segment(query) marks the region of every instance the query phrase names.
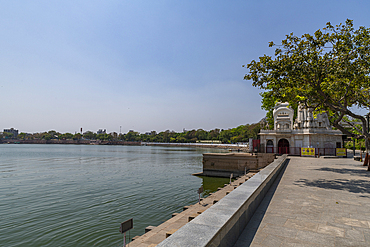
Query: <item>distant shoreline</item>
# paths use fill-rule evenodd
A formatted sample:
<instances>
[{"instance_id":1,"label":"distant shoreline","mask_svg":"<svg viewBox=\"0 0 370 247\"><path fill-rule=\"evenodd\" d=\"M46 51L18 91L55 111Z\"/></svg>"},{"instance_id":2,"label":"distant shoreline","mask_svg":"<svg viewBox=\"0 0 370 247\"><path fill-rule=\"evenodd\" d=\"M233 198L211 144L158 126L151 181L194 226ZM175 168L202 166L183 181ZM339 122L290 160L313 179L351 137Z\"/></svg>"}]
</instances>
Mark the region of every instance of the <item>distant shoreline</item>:
<instances>
[{"instance_id":1,"label":"distant shoreline","mask_svg":"<svg viewBox=\"0 0 370 247\"><path fill-rule=\"evenodd\" d=\"M64 144L85 145L135 145L140 146L142 142L137 142L117 141L110 141L90 140L54 140L56 139L48 140L24 140L11 139L7 140L2 140L1 144Z\"/></svg>"},{"instance_id":2,"label":"distant shoreline","mask_svg":"<svg viewBox=\"0 0 370 247\"><path fill-rule=\"evenodd\" d=\"M248 146L243 144L229 144L207 143L164 143L142 142L115 141L86 140L53 140L55 139L49 140L22 140L10 139L8 140L2 140L0 144L61 144L84 145L123 145L146 146L161 146L190 147L209 148L226 149L237 150L245 152L249 151L248 150Z\"/></svg>"},{"instance_id":3,"label":"distant shoreline","mask_svg":"<svg viewBox=\"0 0 370 247\"><path fill-rule=\"evenodd\" d=\"M168 146L187 147L191 147L208 148L227 149L235 150L239 150L244 152L248 152L248 146L243 144L228 144L208 143L156 143L146 142L142 142L141 146L142 145L151 146Z\"/></svg>"}]
</instances>

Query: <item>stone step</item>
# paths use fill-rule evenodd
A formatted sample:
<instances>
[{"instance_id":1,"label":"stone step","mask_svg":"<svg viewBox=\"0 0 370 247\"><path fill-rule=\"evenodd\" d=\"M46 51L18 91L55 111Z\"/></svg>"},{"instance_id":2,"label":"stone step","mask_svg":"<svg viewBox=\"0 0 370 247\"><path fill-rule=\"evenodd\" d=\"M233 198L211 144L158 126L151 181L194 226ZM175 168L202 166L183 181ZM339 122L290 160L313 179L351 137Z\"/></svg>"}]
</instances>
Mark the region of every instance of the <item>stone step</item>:
<instances>
[{"instance_id":1,"label":"stone step","mask_svg":"<svg viewBox=\"0 0 370 247\"><path fill-rule=\"evenodd\" d=\"M170 231L166 232L166 238L167 238L177 231L179 229L171 229Z\"/></svg>"},{"instance_id":2,"label":"stone step","mask_svg":"<svg viewBox=\"0 0 370 247\"><path fill-rule=\"evenodd\" d=\"M145 229L145 233L146 233L154 229L156 227L154 226L147 226Z\"/></svg>"}]
</instances>

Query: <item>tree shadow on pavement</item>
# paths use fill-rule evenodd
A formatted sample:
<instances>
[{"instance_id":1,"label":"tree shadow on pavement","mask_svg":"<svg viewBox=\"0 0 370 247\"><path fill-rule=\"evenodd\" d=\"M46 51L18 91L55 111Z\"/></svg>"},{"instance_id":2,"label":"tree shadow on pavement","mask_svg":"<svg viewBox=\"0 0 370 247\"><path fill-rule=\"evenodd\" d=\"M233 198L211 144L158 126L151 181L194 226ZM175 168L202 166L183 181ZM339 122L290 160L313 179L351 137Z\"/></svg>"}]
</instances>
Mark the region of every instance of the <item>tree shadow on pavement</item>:
<instances>
[{"instance_id":1,"label":"tree shadow on pavement","mask_svg":"<svg viewBox=\"0 0 370 247\"><path fill-rule=\"evenodd\" d=\"M311 180L305 179L301 179L294 182L294 184L303 187L305 186L314 187L326 189L330 189L346 191L353 193L365 193L370 194L370 181L366 180L352 179L337 179L331 180L323 179Z\"/></svg>"},{"instance_id":2,"label":"tree shadow on pavement","mask_svg":"<svg viewBox=\"0 0 370 247\"><path fill-rule=\"evenodd\" d=\"M368 170L367 172L367 167L361 170L360 169L356 169L340 168L336 168L322 167L314 170L323 171L334 172L336 173L352 175L361 176L370 178L370 173Z\"/></svg>"}]
</instances>

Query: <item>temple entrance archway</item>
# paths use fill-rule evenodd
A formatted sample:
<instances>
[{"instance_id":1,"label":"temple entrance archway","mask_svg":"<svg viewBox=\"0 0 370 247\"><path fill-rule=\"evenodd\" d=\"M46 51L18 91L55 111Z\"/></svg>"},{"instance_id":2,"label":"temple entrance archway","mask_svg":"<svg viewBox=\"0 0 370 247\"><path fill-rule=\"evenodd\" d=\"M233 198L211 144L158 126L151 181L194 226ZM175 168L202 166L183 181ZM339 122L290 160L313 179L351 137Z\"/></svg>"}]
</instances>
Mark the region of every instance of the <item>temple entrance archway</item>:
<instances>
[{"instance_id":1,"label":"temple entrance archway","mask_svg":"<svg viewBox=\"0 0 370 247\"><path fill-rule=\"evenodd\" d=\"M288 154L289 152L289 141L286 139L280 139L278 143L278 150L279 154Z\"/></svg>"},{"instance_id":2,"label":"temple entrance archway","mask_svg":"<svg viewBox=\"0 0 370 247\"><path fill-rule=\"evenodd\" d=\"M266 144L266 152L269 153L273 153L274 152L274 148L273 141L272 140L268 140Z\"/></svg>"}]
</instances>

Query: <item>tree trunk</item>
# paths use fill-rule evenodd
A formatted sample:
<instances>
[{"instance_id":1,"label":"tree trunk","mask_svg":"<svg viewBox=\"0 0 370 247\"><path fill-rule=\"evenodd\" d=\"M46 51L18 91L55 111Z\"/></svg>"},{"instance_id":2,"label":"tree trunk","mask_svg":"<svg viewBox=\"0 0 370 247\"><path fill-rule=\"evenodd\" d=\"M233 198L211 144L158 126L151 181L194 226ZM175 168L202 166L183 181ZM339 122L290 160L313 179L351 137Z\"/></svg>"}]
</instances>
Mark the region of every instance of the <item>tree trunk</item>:
<instances>
[{"instance_id":1,"label":"tree trunk","mask_svg":"<svg viewBox=\"0 0 370 247\"><path fill-rule=\"evenodd\" d=\"M364 164L365 167L367 164L368 168L367 170L370 171L370 157L369 153L370 149L370 138L366 138L365 140L366 154Z\"/></svg>"}]
</instances>

